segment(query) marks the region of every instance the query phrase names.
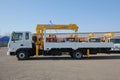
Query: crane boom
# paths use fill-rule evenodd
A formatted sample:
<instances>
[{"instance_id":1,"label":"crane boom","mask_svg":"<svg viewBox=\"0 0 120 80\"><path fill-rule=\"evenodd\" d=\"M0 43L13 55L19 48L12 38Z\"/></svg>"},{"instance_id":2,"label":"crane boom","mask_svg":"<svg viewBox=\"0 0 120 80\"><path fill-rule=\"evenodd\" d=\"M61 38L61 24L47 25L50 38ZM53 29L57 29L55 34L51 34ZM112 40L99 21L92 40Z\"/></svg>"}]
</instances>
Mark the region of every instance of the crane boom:
<instances>
[{"instance_id":1,"label":"crane boom","mask_svg":"<svg viewBox=\"0 0 120 80\"><path fill-rule=\"evenodd\" d=\"M38 24L36 28L36 34L40 34L40 31L44 30L42 31L47 30L74 30L76 33L78 30L78 26L75 24L68 24L70 25L62 24L56 24L58 25L52 24Z\"/></svg>"},{"instance_id":2,"label":"crane boom","mask_svg":"<svg viewBox=\"0 0 120 80\"><path fill-rule=\"evenodd\" d=\"M114 33L111 32L109 33L104 34L105 42L109 41L105 38L107 37L112 38L114 38Z\"/></svg>"},{"instance_id":3,"label":"crane boom","mask_svg":"<svg viewBox=\"0 0 120 80\"><path fill-rule=\"evenodd\" d=\"M94 38L94 33L90 33L89 36L89 38Z\"/></svg>"},{"instance_id":4,"label":"crane boom","mask_svg":"<svg viewBox=\"0 0 120 80\"><path fill-rule=\"evenodd\" d=\"M114 34L111 32L103 35L105 36L103 37L107 37L114 38Z\"/></svg>"}]
</instances>

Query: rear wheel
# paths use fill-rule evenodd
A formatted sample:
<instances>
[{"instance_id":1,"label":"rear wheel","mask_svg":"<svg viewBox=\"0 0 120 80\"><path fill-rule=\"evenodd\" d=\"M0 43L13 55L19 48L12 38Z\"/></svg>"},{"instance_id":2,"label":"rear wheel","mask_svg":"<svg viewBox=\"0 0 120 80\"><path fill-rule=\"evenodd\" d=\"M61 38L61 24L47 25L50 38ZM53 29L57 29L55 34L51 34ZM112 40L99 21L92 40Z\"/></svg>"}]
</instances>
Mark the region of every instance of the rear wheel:
<instances>
[{"instance_id":1,"label":"rear wheel","mask_svg":"<svg viewBox=\"0 0 120 80\"><path fill-rule=\"evenodd\" d=\"M28 59L28 55L27 52L23 51L19 51L17 54L18 61L19 60L23 60Z\"/></svg>"},{"instance_id":2,"label":"rear wheel","mask_svg":"<svg viewBox=\"0 0 120 80\"><path fill-rule=\"evenodd\" d=\"M77 59L81 59L83 56L83 54L82 53L77 51L78 52L76 52L73 54L73 58Z\"/></svg>"}]
</instances>

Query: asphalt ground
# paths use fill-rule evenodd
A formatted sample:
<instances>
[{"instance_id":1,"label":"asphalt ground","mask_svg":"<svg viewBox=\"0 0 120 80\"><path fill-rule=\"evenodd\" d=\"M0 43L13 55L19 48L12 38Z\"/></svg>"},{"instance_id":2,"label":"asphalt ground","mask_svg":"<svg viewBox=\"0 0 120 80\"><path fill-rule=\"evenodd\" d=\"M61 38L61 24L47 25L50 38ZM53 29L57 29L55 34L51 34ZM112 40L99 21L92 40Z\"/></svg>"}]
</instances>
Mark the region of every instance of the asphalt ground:
<instances>
[{"instance_id":1,"label":"asphalt ground","mask_svg":"<svg viewBox=\"0 0 120 80\"><path fill-rule=\"evenodd\" d=\"M0 80L120 80L120 54L109 54L111 55L105 54L97 54L99 55L90 56L90 58L84 58L81 60L77 60L71 59L69 55L59 56L51 56L53 57L45 56L41 56L37 58L33 57L28 60L18 61L16 57L17 56L8 56L6 55L7 51L7 49L5 46L4 48L0 48Z\"/></svg>"}]
</instances>

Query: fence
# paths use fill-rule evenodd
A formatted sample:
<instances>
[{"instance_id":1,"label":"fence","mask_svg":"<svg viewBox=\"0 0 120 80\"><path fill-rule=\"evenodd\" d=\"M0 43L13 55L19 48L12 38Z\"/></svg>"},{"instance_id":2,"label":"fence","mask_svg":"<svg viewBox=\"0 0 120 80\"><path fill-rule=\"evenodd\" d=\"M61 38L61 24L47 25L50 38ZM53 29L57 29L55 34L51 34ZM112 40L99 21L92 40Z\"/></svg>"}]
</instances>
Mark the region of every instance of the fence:
<instances>
[{"instance_id":1,"label":"fence","mask_svg":"<svg viewBox=\"0 0 120 80\"><path fill-rule=\"evenodd\" d=\"M0 41L0 47L7 47L8 43L7 41Z\"/></svg>"}]
</instances>

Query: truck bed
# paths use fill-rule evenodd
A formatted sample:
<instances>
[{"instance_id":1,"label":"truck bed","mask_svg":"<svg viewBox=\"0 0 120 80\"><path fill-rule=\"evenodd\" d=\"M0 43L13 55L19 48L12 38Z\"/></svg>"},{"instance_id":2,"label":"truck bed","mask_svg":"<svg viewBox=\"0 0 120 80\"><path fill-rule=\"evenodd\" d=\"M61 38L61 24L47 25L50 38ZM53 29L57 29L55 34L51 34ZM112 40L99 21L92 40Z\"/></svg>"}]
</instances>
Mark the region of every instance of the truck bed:
<instances>
[{"instance_id":1,"label":"truck bed","mask_svg":"<svg viewBox=\"0 0 120 80\"><path fill-rule=\"evenodd\" d=\"M114 47L113 43L99 42L48 42L44 43L44 50L48 50L54 48L71 48L75 50L79 48L110 48Z\"/></svg>"}]
</instances>

